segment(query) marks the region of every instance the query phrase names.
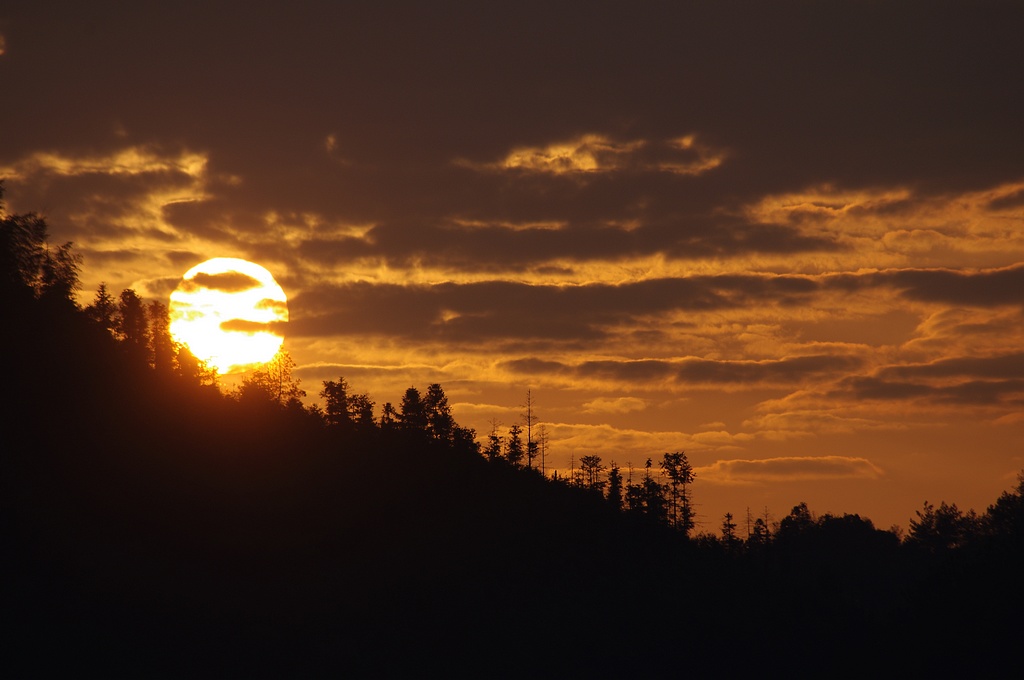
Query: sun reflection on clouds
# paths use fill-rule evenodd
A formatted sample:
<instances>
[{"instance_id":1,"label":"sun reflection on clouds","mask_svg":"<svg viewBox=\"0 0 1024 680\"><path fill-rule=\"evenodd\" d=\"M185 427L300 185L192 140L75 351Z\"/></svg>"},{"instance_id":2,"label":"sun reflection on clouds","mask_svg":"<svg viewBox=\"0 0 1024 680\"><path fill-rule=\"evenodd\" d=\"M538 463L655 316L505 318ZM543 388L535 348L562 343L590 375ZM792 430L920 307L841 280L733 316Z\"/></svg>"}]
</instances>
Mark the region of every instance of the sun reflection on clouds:
<instances>
[{"instance_id":1,"label":"sun reflection on clouds","mask_svg":"<svg viewBox=\"0 0 1024 680\"><path fill-rule=\"evenodd\" d=\"M457 160L456 164L478 170L497 171L514 171L554 175L583 175L624 171L658 172L695 176L719 167L729 155L725 150L713 148L699 141L696 135L688 135L666 140L635 139L624 141L616 140L605 134L588 133L540 146L521 146L511 149L503 159L494 163L476 163L463 159Z\"/></svg>"},{"instance_id":2,"label":"sun reflection on clouds","mask_svg":"<svg viewBox=\"0 0 1024 680\"><path fill-rule=\"evenodd\" d=\"M180 173L198 179L205 175L208 159L204 154L182 151L175 154L163 154L148 146L131 146L103 155L86 155L74 156L45 151L36 152L18 161L10 167L0 168L0 174L22 176L38 173L49 173L67 176L77 176L89 174L118 175L137 175L151 173Z\"/></svg>"}]
</instances>

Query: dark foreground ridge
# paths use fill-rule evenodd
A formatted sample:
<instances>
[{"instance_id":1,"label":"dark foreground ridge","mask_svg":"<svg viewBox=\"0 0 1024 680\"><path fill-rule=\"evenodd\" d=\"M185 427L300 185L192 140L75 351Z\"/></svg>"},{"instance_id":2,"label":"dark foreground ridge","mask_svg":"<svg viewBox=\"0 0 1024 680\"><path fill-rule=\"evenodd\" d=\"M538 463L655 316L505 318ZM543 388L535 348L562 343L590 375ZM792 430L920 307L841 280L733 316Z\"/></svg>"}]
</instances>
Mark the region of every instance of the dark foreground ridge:
<instances>
[{"instance_id":1,"label":"dark foreground ridge","mask_svg":"<svg viewBox=\"0 0 1024 680\"><path fill-rule=\"evenodd\" d=\"M758 546L687 538L663 524L612 507L603 496L486 458L465 440L439 441L405 430L339 431L311 412L267 400L231 398L192 376L156 370L72 303L59 286L26 288L5 270L1 300L14 312L0 332L0 348L7 359L8 406L3 409L0 485L4 643L0 655L0 673L7 677L102 674L155 677L465 676L492 677L676 677L687 673L856 676L875 671L984 675L1012 669L1023 634L1024 484L1000 498L981 520L987 529L958 547L910 545L855 515L815 518L798 505L772 539Z\"/></svg>"}]
</instances>

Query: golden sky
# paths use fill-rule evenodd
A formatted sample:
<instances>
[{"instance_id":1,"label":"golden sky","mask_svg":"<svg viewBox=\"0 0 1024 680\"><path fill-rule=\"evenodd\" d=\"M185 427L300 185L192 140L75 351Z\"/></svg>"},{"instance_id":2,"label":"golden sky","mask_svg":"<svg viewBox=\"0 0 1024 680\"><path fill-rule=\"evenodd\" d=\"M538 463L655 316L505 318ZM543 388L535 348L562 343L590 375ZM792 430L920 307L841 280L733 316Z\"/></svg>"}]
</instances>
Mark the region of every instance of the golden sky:
<instances>
[{"instance_id":1,"label":"golden sky","mask_svg":"<svg viewBox=\"0 0 1024 680\"><path fill-rule=\"evenodd\" d=\"M984 509L1024 466L1024 97L1018 71L1024 4L985 2L835 2L685 2L640 6L629 3L293 3L254 11L249 3L173 3L158 8L104 3L13 2L0 9L0 166L10 210L43 212L55 243L73 240L84 259L84 303L100 282L165 302L185 271L210 257L243 257L269 269L288 295L290 319L285 343L311 396L324 380L343 377L378 403L397 402L406 386L442 382L459 421L486 435L493 422L517 423L529 388L549 440L549 466L562 467L588 453L635 468L667 451L685 450L698 471L694 493L704 530L715 531L725 511L783 516L801 500L817 512L859 512L883 527L906 523L925 499Z\"/></svg>"}]
</instances>

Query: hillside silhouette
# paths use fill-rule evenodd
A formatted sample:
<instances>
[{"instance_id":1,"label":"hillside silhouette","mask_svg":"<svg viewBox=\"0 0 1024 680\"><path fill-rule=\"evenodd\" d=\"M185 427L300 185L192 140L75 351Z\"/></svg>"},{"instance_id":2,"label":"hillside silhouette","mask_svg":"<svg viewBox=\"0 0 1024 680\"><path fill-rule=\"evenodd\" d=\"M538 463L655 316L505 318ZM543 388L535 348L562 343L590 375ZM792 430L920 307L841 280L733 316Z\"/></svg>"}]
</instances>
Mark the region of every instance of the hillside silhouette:
<instances>
[{"instance_id":1,"label":"hillside silhouette","mask_svg":"<svg viewBox=\"0 0 1024 680\"><path fill-rule=\"evenodd\" d=\"M1016 660L1024 598L1024 480L981 515L925 505L905 540L856 515L816 517L803 503L764 532L741 538L726 522L721 536L695 535L654 500L671 501L671 489L610 503L606 477L552 482L505 452L481 450L471 432L416 404L443 403L441 386L406 396L375 419L372 403L341 380L323 384L326 407L302 407L296 382L280 376L276 394L254 378L236 393L226 395L187 353L154 340L161 324L130 325L142 301L103 294L86 310L74 303L80 265L71 245L51 248L41 218L0 212L0 299L11 312L0 333L10 395L2 415L3 620L6 631L0 669L8 677L86 674L211 677L307 676L651 677L737 673L859 675L869 671L1002 673Z\"/></svg>"}]
</instances>

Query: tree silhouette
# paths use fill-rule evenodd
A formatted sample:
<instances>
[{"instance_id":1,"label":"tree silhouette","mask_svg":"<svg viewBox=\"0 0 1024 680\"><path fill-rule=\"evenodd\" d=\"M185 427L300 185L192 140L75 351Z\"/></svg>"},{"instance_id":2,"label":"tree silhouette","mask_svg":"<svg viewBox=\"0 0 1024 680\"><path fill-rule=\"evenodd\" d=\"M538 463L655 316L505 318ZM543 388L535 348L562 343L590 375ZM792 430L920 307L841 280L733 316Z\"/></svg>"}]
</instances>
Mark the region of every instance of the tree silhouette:
<instances>
[{"instance_id":1,"label":"tree silhouette","mask_svg":"<svg viewBox=\"0 0 1024 680\"><path fill-rule=\"evenodd\" d=\"M167 306L161 302L153 300L147 305L146 310L149 327L150 354L153 368L160 373L170 373L174 367L176 354L169 327L169 314Z\"/></svg>"},{"instance_id":2,"label":"tree silhouette","mask_svg":"<svg viewBox=\"0 0 1024 680\"><path fill-rule=\"evenodd\" d=\"M349 408L349 385L343 376L336 381L323 381L323 387L318 396L325 400L324 412L327 425L347 431L352 429L353 424Z\"/></svg>"},{"instance_id":3,"label":"tree silhouette","mask_svg":"<svg viewBox=\"0 0 1024 680\"><path fill-rule=\"evenodd\" d=\"M602 465L600 456L594 455L585 455L580 458L581 474L582 484L585 488L601 492L606 484L606 480L603 479L602 473L607 467Z\"/></svg>"},{"instance_id":4,"label":"tree silhouette","mask_svg":"<svg viewBox=\"0 0 1024 680\"><path fill-rule=\"evenodd\" d=\"M136 361L143 362L147 361L149 345L149 325L144 304L140 296L132 289L124 289L120 295L118 304L117 329L118 336L126 350Z\"/></svg>"},{"instance_id":5,"label":"tree silhouette","mask_svg":"<svg viewBox=\"0 0 1024 680\"><path fill-rule=\"evenodd\" d=\"M380 429L385 432L390 432L398 427L400 420L400 416L394 407L391 402L385 402L382 407L382 412L380 418Z\"/></svg>"},{"instance_id":6,"label":"tree silhouette","mask_svg":"<svg viewBox=\"0 0 1024 680\"><path fill-rule=\"evenodd\" d=\"M490 433L487 439L487 444L484 450L484 454L489 460L493 461L499 459L502 453L503 443L502 439L498 434L498 422L492 419Z\"/></svg>"},{"instance_id":7,"label":"tree silhouette","mask_svg":"<svg viewBox=\"0 0 1024 680\"><path fill-rule=\"evenodd\" d=\"M1017 478L1017 484L1013 490L1004 492L995 503L989 506L982 520L982 526L986 534L990 537L998 537L1001 541L1007 539L1011 545L1016 542L1014 546L1018 552L1024 551L1024 472L1020 472Z\"/></svg>"},{"instance_id":8,"label":"tree silhouette","mask_svg":"<svg viewBox=\"0 0 1024 680\"><path fill-rule=\"evenodd\" d=\"M721 533L722 543L728 552L734 551L742 545L742 540L736 534L737 525L731 512L727 512L723 518L721 529Z\"/></svg>"},{"instance_id":9,"label":"tree silhouette","mask_svg":"<svg viewBox=\"0 0 1024 680\"><path fill-rule=\"evenodd\" d=\"M795 539L810 532L815 525L816 521L805 502L801 502L793 507L790 513L780 521L776 539L784 541Z\"/></svg>"},{"instance_id":10,"label":"tree silhouette","mask_svg":"<svg viewBox=\"0 0 1024 680\"><path fill-rule=\"evenodd\" d=\"M398 422L401 429L407 432L418 433L427 433L428 417L426 407L419 391L414 387L409 387L404 393L399 407Z\"/></svg>"},{"instance_id":11,"label":"tree silhouette","mask_svg":"<svg viewBox=\"0 0 1024 680\"><path fill-rule=\"evenodd\" d=\"M524 455L524 449L521 435L522 429L518 424L514 424L509 429L507 438L505 444L506 456L506 460L514 466L521 466Z\"/></svg>"},{"instance_id":12,"label":"tree silhouette","mask_svg":"<svg viewBox=\"0 0 1024 680\"><path fill-rule=\"evenodd\" d=\"M47 304L68 306L77 308L74 298L76 293L80 287L79 280L82 258L78 253L74 252L72 243L68 242L52 250L47 247L44 252L39 281L39 299Z\"/></svg>"},{"instance_id":13,"label":"tree silhouette","mask_svg":"<svg viewBox=\"0 0 1024 680\"><path fill-rule=\"evenodd\" d=\"M241 402L268 402L286 406L301 407L301 399L307 395L300 387L300 380L293 377L294 361L286 350L280 349L270 361L250 371L244 378L236 393Z\"/></svg>"},{"instance_id":14,"label":"tree silhouette","mask_svg":"<svg viewBox=\"0 0 1024 680\"><path fill-rule=\"evenodd\" d=\"M921 548L931 553L943 553L962 546L977 533L980 521L972 510L966 514L959 510L955 504L948 505L943 501L938 508L926 501L921 510L916 511L916 519L910 520L910 529L907 538L908 544Z\"/></svg>"},{"instance_id":15,"label":"tree silhouette","mask_svg":"<svg viewBox=\"0 0 1024 680\"><path fill-rule=\"evenodd\" d=\"M695 478L693 470L684 452L664 453L660 466L668 476L670 481L669 487L670 491L669 518L673 526L682 531L684 535L688 535L695 525L694 513L690 499L688 488Z\"/></svg>"},{"instance_id":16,"label":"tree silhouette","mask_svg":"<svg viewBox=\"0 0 1024 680\"><path fill-rule=\"evenodd\" d=\"M454 436L455 424L447 398L440 384L434 383L429 385L424 400L424 408L426 412L427 428L433 438L448 442L452 441Z\"/></svg>"},{"instance_id":17,"label":"tree silhouette","mask_svg":"<svg viewBox=\"0 0 1024 680\"><path fill-rule=\"evenodd\" d=\"M761 547L767 545L770 540L770 534L767 524L764 519L759 517L754 520L751 526L751 533L747 541L747 545L751 547Z\"/></svg>"},{"instance_id":18,"label":"tree silhouette","mask_svg":"<svg viewBox=\"0 0 1024 680\"><path fill-rule=\"evenodd\" d=\"M527 389L526 401L523 407L522 419L526 427L526 442L525 455L528 468L532 468L534 459L539 455L538 443L533 439L533 428L536 422L537 418L534 412L535 401L532 396L532 390Z\"/></svg>"},{"instance_id":19,"label":"tree silhouette","mask_svg":"<svg viewBox=\"0 0 1024 680\"><path fill-rule=\"evenodd\" d=\"M103 329L112 334L115 332L117 324L117 302L109 292L105 283L101 282L98 287L93 302L85 310L88 317L94 321Z\"/></svg>"},{"instance_id":20,"label":"tree silhouette","mask_svg":"<svg viewBox=\"0 0 1024 680\"><path fill-rule=\"evenodd\" d=\"M644 474L639 483L628 483L626 490L626 505L631 511L642 514L657 522L669 522L669 506L666 500L666 487L656 480L652 472L652 459L648 458L645 463Z\"/></svg>"},{"instance_id":21,"label":"tree silhouette","mask_svg":"<svg viewBox=\"0 0 1024 680\"><path fill-rule=\"evenodd\" d=\"M78 308L74 298L79 286L79 276L82 259L73 249L71 241L52 249L48 243L48 226L43 218L34 213L18 214L8 214L3 203L4 187L0 180L0 300L23 306L30 300L36 299L48 306L58 306L69 310Z\"/></svg>"},{"instance_id":22,"label":"tree silhouette","mask_svg":"<svg viewBox=\"0 0 1024 680\"><path fill-rule=\"evenodd\" d=\"M620 469L613 460L608 468L607 489L607 498L614 508L621 509L623 501L623 478Z\"/></svg>"},{"instance_id":23,"label":"tree silhouette","mask_svg":"<svg viewBox=\"0 0 1024 680\"><path fill-rule=\"evenodd\" d=\"M376 428L376 423L374 419L374 408L375 404L367 394L360 393L348 396L348 409L350 418L354 425L357 432L366 433L372 431Z\"/></svg>"}]
</instances>

